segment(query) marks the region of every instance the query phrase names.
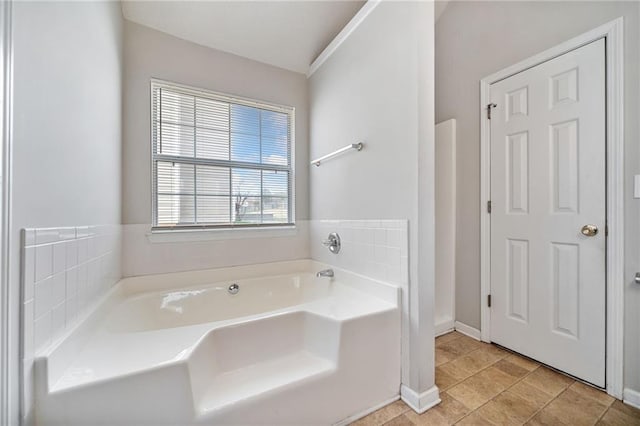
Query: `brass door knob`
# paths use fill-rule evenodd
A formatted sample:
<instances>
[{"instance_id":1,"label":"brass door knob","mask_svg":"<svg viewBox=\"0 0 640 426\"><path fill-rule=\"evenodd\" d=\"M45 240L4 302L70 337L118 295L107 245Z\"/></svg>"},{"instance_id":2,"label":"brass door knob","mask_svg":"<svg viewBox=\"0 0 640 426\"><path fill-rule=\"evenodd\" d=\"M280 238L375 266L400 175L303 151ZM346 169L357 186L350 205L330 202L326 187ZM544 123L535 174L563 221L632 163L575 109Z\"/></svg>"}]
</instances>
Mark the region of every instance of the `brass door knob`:
<instances>
[{"instance_id":1,"label":"brass door knob","mask_svg":"<svg viewBox=\"0 0 640 426\"><path fill-rule=\"evenodd\" d=\"M598 227L594 225L590 224L586 224L588 225L584 225L581 229L581 233L586 236L590 237L595 236L598 232Z\"/></svg>"}]
</instances>

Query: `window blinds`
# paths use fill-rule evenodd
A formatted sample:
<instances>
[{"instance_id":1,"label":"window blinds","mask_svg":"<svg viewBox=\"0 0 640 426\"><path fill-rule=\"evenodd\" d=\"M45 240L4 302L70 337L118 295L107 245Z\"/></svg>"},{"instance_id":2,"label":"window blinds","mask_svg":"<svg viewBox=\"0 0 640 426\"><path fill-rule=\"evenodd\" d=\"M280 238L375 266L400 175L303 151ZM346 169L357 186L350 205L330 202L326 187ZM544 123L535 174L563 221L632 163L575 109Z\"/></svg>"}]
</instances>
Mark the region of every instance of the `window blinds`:
<instances>
[{"instance_id":1,"label":"window blinds","mask_svg":"<svg viewBox=\"0 0 640 426\"><path fill-rule=\"evenodd\" d=\"M154 226L161 228L184 227L223 227L280 225L293 223L293 202L292 198L293 176L291 149L293 109L262 104L152 80L152 139Z\"/></svg>"}]
</instances>

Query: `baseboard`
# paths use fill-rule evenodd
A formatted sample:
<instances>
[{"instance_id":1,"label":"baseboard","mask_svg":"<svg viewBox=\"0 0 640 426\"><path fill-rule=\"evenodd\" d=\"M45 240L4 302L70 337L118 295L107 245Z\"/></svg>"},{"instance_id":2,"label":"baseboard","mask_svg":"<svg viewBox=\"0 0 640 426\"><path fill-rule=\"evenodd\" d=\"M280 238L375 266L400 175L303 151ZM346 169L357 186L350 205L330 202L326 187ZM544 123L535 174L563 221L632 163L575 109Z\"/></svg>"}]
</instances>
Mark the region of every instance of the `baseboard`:
<instances>
[{"instance_id":1,"label":"baseboard","mask_svg":"<svg viewBox=\"0 0 640 426\"><path fill-rule=\"evenodd\" d=\"M640 409L640 392L627 388L626 387L623 391L623 402L635 408Z\"/></svg>"},{"instance_id":2,"label":"baseboard","mask_svg":"<svg viewBox=\"0 0 640 426\"><path fill-rule=\"evenodd\" d=\"M423 393L419 394L402 384L401 389L401 399L411 408L417 413L419 414L423 413L441 402L439 395L439 389L435 385L431 388Z\"/></svg>"},{"instance_id":3,"label":"baseboard","mask_svg":"<svg viewBox=\"0 0 640 426\"><path fill-rule=\"evenodd\" d=\"M437 337L444 334L448 333L454 330L455 329L455 325L453 320L446 320L442 322L435 325L435 336Z\"/></svg>"},{"instance_id":4,"label":"baseboard","mask_svg":"<svg viewBox=\"0 0 640 426\"><path fill-rule=\"evenodd\" d=\"M385 406L391 404L401 398L398 394L392 398L365 410L359 413L344 419L332 425L334 426L345 426L350 424Z\"/></svg>"},{"instance_id":5,"label":"baseboard","mask_svg":"<svg viewBox=\"0 0 640 426\"><path fill-rule=\"evenodd\" d=\"M480 330L477 329L467 325L456 320L455 325L455 330L467 336L477 340L480 341L481 339L481 334Z\"/></svg>"}]
</instances>

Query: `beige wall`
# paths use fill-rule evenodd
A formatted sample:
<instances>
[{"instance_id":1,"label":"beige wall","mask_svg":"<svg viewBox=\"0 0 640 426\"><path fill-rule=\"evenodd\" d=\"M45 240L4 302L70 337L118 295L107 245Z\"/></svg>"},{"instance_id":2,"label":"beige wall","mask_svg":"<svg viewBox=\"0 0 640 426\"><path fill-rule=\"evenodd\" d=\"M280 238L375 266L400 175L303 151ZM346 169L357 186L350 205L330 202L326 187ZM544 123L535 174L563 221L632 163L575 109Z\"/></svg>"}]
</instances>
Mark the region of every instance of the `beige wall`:
<instances>
[{"instance_id":1,"label":"beige wall","mask_svg":"<svg viewBox=\"0 0 640 426\"><path fill-rule=\"evenodd\" d=\"M458 123L457 202L456 319L473 327L480 328L480 226L479 91L479 79L623 15L625 22L625 233L626 237L625 276L625 387L640 390L640 319L637 309L640 304L640 286L633 284L633 274L640 269L640 242L638 218L640 201L632 198L633 174L640 173L638 116L639 96L638 78L639 42L639 2L450 2L436 25L436 122L455 117Z\"/></svg>"},{"instance_id":2,"label":"beige wall","mask_svg":"<svg viewBox=\"0 0 640 426\"><path fill-rule=\"evenodd\" d=\"M308 88L306 76L189 42L125 20L124 47L123 124L124 128L123 139L122 221L123 225L123 276L129 276L288 260L308 257L307 228L303 219L309 218L308 175ZM153 242L147 237L151 224L151 195L150 78L157 78L224 93L295 107L295 203L298 232L279 235L257 231L243 238L226 239L222 237L192 241Z\"/></svg>"},{"instance_id":3,"label":"beige wall","mask_svg":"<svg viewBox=\"0 0 640 426\"><path fill-rule=\"evenodd\" d=\"M124 53L125 57L123 100L124 133L123 150L123 200L122 218L123 224L151 224L150 78L157 78L220 92L273 103L296 107L296 143L295 147L296 193L296 218L308 219L308 94L306 76L300 74L195 44L129 21L125 21Z\"/></svg>"}]
</instances>

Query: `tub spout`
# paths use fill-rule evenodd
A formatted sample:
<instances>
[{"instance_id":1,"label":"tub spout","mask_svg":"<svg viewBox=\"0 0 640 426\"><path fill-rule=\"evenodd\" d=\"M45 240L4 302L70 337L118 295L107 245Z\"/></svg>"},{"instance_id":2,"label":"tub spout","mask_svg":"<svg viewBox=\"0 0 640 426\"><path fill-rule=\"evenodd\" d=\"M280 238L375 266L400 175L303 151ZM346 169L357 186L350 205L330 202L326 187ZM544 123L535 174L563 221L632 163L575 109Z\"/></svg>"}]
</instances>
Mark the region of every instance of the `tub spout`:
<instances>
[{"instance_id":1,"label":"tub spout","mask_svg":"<svg viewBox=\"0 0 640 426\"><path fill-rule=\"evenodd\" d=\"M316 277L325 277L332 278L334 277L334 273L333 269L327 269L317 272Z\"/></svg>"}]
</instances>

